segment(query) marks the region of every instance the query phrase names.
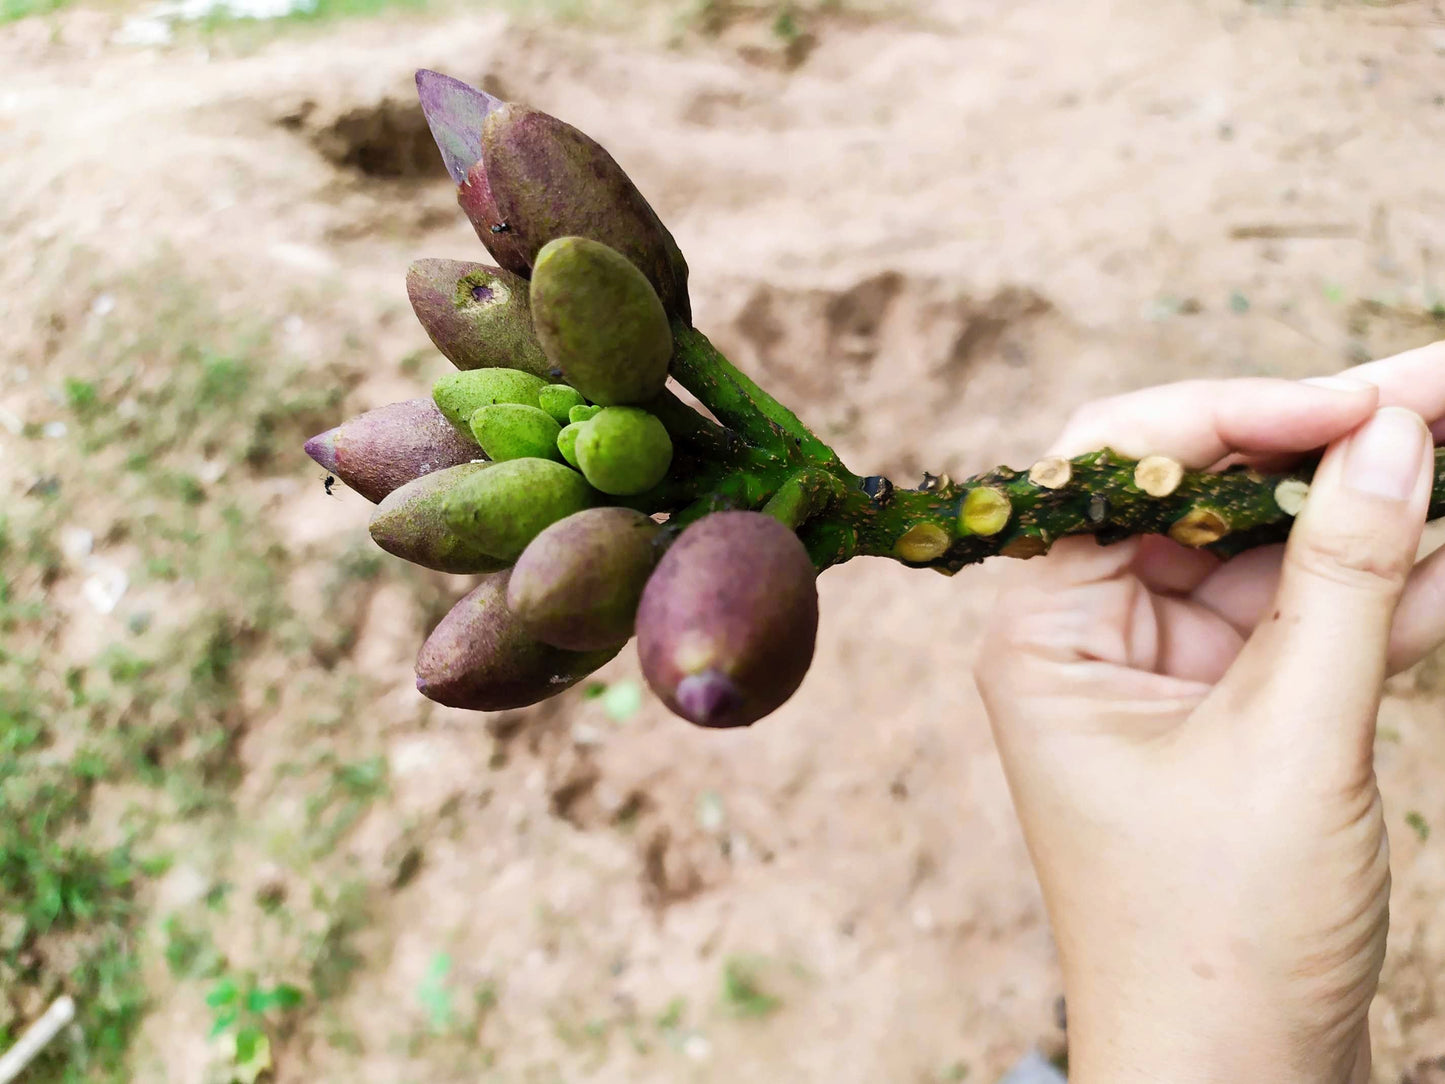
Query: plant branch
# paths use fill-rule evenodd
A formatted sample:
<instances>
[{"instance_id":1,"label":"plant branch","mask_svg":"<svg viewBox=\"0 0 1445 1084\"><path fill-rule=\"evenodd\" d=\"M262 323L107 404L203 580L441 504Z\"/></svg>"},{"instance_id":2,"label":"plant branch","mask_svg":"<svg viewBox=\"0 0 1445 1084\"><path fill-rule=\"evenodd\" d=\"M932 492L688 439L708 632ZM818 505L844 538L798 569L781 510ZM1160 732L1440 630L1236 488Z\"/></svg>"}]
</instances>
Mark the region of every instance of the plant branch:
<instances>
[{"instance_id":1,"label":"plant branch","mask_svg":"<svg viewBox=\"0 0 1445 1084\"><path fill-rule=\"evenodd\" d=\"M1179 463L1156 455L1133 461L1106 448L1071 459L1048 458L1024 472L1001 467L961 482L929 475L917 490L901 490L880 475L864 478L850 473L833 450L790 411L732 365L701 332L675 321L672 375L724 423L716 426L672 396L665 397L659 415L680 441L679 456L667 482L636 505L650 512L671 511L670 527L681 528L712 511L740 508L762 510L796 530L819 570L861 556L880 556L950 574L996 555L1027 558L1046 553L1057 538L1090 533L1104 543L1155 533L1227 558L1252 547L1283 541L1306 497L1317 459L1286 474L1264 475L1242 466L1218 473L1185 471ZM1445 516L1445 449L1438 449L1430 517Z\"/></svg>"},{"instance_id":2,"label":"plant branch","mask_svg":"<svg viewBox=\"0 0 1445 1084\"><path fill-rule=\"evenodd\" d=\"M793 413L740 371L698 330L680 321L673 321L674 351L670 372L678 382L706 405L721 422L757 446L801 457L821 466L842 466L833 450L809 430Z\"/></svg>"},{"instance_id":3,"label":"plant branch","mask_svg":"<svg viewBox=\"0 0 1445 1084\"><path fill-rule=\"evenodd\" d=\"M888 556L910 565L952 572L995 555L1027 558L1045 553L1055 540L1068 535L1091 534L1107 543L1142 534L1165 535L1180 543L1228 557L1255 546L1283 541L1302 503L1316 464L1312 462L1286 474L1263 475L1243 467L1216 473L1183 471L1176 462L1158 456L1135 461L1106 449L1067 460L1045 460L1026 473L1001 467L960 483L949 482L924 491L893 490L886 501L877 501L860 490L849 493L839 515L857 527L857 555ZM1430 518L1445 515L1445 449L1437 449Z\"/></svg>"}]
</instances>

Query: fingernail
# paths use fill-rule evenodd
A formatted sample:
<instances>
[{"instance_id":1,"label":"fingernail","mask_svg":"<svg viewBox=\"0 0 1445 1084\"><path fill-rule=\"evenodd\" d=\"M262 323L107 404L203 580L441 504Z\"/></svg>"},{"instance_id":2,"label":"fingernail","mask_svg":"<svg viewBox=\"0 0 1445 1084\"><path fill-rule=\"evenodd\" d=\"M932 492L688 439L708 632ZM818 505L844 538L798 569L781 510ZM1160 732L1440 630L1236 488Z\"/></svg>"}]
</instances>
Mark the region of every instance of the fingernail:
<instances>
[{"instance_id":1,"label":"fingernail","mask_svg":"<svg viewBox=\"0 0 1445 1084\"><path fill-rule=\"evenodd\" d=\"M1370 420L1350 437L1343 472L1344 483L1349 489L1397 501L1407 501L1413 494L1421 472L1427 447L1427 431L1419 415L1401 408L1391 407L1378 410Z\"/></svg>"},{"instance_id":2,"label":"fingernail","mask_svg":"<svg viewBox=\"0 0 1445 1084\"><path fill-rule=\"evenodd\" d=\"M1354 393L1371 390L1376 387L1370 382L1357 378L1341 375L1306 378L1299 382L1303 384L1338 391Z\"/></svg>"}]
</instances>

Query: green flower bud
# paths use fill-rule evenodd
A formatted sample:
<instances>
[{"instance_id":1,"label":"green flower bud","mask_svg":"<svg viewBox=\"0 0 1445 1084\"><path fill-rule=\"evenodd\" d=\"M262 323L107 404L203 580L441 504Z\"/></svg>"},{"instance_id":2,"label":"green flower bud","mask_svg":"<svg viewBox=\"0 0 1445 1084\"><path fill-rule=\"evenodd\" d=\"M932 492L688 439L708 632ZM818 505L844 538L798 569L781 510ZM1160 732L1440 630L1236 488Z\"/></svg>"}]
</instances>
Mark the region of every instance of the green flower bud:
<instances>
[{"instance_id":1,"label":"green flower bud","mask_svg":"<svg viewBox=\"0 0 1445 1084\"><path fill-rule=\"evenodd\" d=\"M511 403L537 407L539 391L546 386L543 380L531 374L513 369L493 368L475 370L445 375L436 380L433 386L433 399L444 415L462 432L471 434L469 423L472 415L479 407L502 403Z\"/></svg>"},{"instance_id":2,"label":"green flower bud","mask_svg":"<svg viewBox=\"0 0 1445 1084\"><path fill-rule=\"evenodd\" d=\"M617 496L636 495L652 488L663 480L671 463L673 450L670 438L663 424L654 416L641 409L628 407L608 407L584 424L576 440L575 452L580 470L591 485L602 492Z\"/></svg>"},{"instance_id":3,"label":"green flower bud","mask_svg":"<svg viewBox=\"0 0 1445 1084\"><path fill-rule=\"evenodd\" d=\"M565 384L551 384L542 389L539 395L539 406L546 411L562 426L571 421L570 414L572 410L585 405L583 396L573 388Z\"/></svg>"},{"instance_id":4,"label":"green flower bud","mask_svg":"<svg viewBox=\"0 0 1445 1084\"><path fill-rule=\"evenodd\" d=\"M440 259L423 259L412 264L407 273L407 290L416 316L439 351L461 370L507 367L547 377L552 366L541 349L532 324L528 282L515 274L482 264Z\"/></svg>"},{"instance_id":5,"label":"green flower bud","mask_svg":"<svg viewBox=\"0 0 1445 1084\"><path fill-rule=\"evenodd\" d=\"M568 421L575 424L589 420L604 408L594 405L582 405L571 408L568 414Z\"/></svg>"},{"instance_id":6,"label":"green flower bud","mask_svg":"<svg viewBox=\"0 0 1445 1084\"><path fill-rule=\"evenodd\" d=\"M561 428L551 415L540 408L516 403L499 403L478 408L471 416L471 432L489 459L498 462L528 457L558 459L557 440Z\"/></svg>"},{"instance_id":7,"label":"green flower bud","mask_svg":"<svg viewBox=\"0 0 1445 1084\"><path fill-rule=\"evenodd\" d=\"M307 441L304 449L311 458L369 501L378 502L393 490L420 476L480 458L480 450L469 437L457 433L430 398L418 398L373 409Z\"/></svg>"},{"instance_id":8,"label":"green flower bud","mask_svg":"<svg viewBox=\"0 0 1445 1084\"><path fill-rule=\"evenodd\" d=\"M450 531L472 538L480 551L511 563L537 534L551 523L596 504L597 495L577 472L548 458L522 458L494 464L447 492L443 501L443 517Z\"/></svg>"},{"instance_id":9,"label":"green flower bud","mask_svg":"<svg viewBox=\"0 0 1445 1084\"><path fill-rule=\"evenodd\" d=\"M557 440L557 447L564 460L575 468L581 468L576 453L577 440L585 423L572 423L560 430Z\"/></svg>"},{"instance_id":10,"label":"green flower bud","mask_svg":"<svg viewBox=\"0 0 1445 1084\"><path fill-rule=\"evenodd\" d=\"M554 696L595 671L618 653L618 647L588 652L570 652L538 642L508 610L506 599L510 571L487 576L476 588L457 603L431 633L418 654L416 663L417 689L434 702L463 709L493 711L523 707Z\"/></svg>"},{"instance_id":11,"label":"green flower bud","mask_svg":"<svg viewBox=\"0 0 1445 1084\"><path fill-rule=\"evenodd\" d=\"M508 563L483 549L474 534L454 529L447 522L444 509L447 496L464 482L493 467L490 463L481 462L459 465L427 474L389 493L375 509L370 522L370 532L374 541L387 552L421 566L449 573L466 574L497 571Z\"/></svg>"},{"instance_id":12,"label":"green flower bud","mask_svg":"<svg viewBox=\"0 0 1445 1084\"><path fill-rule=\"evenodd\" d=\"M661 526L642 513L619 506L589 509L554 523L534 538L514 567L507 596L509 607L531 634L546 643L576 651L619 646L631 638L637 606L648 578L661 554Z\"/></svg>"},{"instance_id":13,"label":"green flower bud","mask_svg":"<svg viewBox=\"0 0 1445 1084\"><path fill-rule=\"evenodd\" d=\"M550 361L561 370L566 381L590 401L604 406L647 402L657 396L665 385L673 341L666 312L648 280L624 256L602 244L578 236L555 239L541 250L534 267L530 293L535 331Z\"/></svg>"}]
</instances>

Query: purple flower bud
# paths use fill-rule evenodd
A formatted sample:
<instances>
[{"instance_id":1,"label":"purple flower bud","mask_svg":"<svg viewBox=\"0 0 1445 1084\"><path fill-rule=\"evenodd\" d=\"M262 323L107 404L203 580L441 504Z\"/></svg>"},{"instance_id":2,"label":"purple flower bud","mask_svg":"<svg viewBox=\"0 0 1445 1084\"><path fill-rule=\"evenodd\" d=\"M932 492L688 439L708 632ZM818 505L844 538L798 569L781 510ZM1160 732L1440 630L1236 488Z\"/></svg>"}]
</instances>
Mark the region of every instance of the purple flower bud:
<instances>
[{"instance_id":1,"label":"purple flower bud","mask_svg":"<svg viewBox=\"0 0 1445 1084\"><path fill-rule=\"evenodd\" d=\"M619 653L620 645L599 651L575 652L548 646L532 638L508 609L506 599L510 570L485 577L473 591L459 601L435 628L419 652L416 665L418 691L440 704L467 709L492 711L523 707L558 694L590 674Z\"/></svg>"},{"instance_id":2,"label":"purple flower bud","mask_svg":"<svg viewBox=\"0 0 1445 1084\"><path fill-rule=\"evenodd\" d=\"M395 403L366 412L308 440L304 446L307 455L368 500L376 504L394 490L418 477L483 457L479 445L457 432L429 397Z\"/></svg>"},{"instance_id":3,"label":"purple flower bud","mask_svg":"<svg viewBox=\"0 0 1445 1084\"><path fill-rule=\"evenodd\" d=\"M703 726L727 726L729 716L743 705L744 698L733 681L718 670L710 669L701 673L685 677L679 683L673 696L684 718Z\"/></svg>"},{"instance_id":4,"label":"purple flower bud","mask_svg":"<svg viewBox=\"0 0 1445 1084\"><path fill-rule=\"evenodd\" d=\"M414 262L407 272L407 291L417 317L435 345L458 369L509 368L522 370L550 380L553 367L545 356L533 328L528 281L506 271L476 263L439 259L425 259Z\"/></svg>"},{"instance_id":5,"label":"purple flower bud","mask_svg":"<svg viewBox=\"0 0 1445 1084\"><path fill-rule=\"evenodd\" d=\"M420 102L448 169L459 186L459 203L481 239L502 268L526 277L542 247L558 237L580 236L606 244L626 257L647 276L670 313L690 319L686 263L673 237L621 167L604 148L579 130L548 114L512 103L505 103L436 72L419 72L417 77Z\"/></svg>"}]
</instances>

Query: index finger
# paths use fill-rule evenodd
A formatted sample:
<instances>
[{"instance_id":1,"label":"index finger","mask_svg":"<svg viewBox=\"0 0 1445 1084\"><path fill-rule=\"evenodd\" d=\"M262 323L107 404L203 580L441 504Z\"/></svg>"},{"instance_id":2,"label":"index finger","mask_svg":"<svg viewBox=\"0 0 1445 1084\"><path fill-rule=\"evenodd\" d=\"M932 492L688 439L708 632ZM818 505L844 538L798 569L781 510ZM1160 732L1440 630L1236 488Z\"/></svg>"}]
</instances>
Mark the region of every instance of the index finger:
<instances>
[{"instance_id":1,"label":"index finger","mask_svg":"<svg viewBox=\"0 0 1445 1084\"><path fill-rule=\"evenodd\" d=\"M1048 454L1068 457L1107 447L1131 458L1158 455L1174 458L1190 469L1203 469L1233 453L1256 454L1299 453L1323 447L1361 425L1375 411L1381 392L1375 382L1335 377L1309 383L1269 378L1186 381L1140 390L1090 404L1074 414Z\"/></svg>"},{"instance_id":2,"label":"index finger","mask_svg":"<svg viewBox=\"0 0 1445 1084\"><path fill-rule=\"evenodd\" d=\"M1431 424L1432 435L1438 440L1445 436L1445 339L1423 347L1346 369L1340 376L1367 381L1380 389L1380 406L1401 406L1417 414Z\"/></svg>"}]
</instances>

